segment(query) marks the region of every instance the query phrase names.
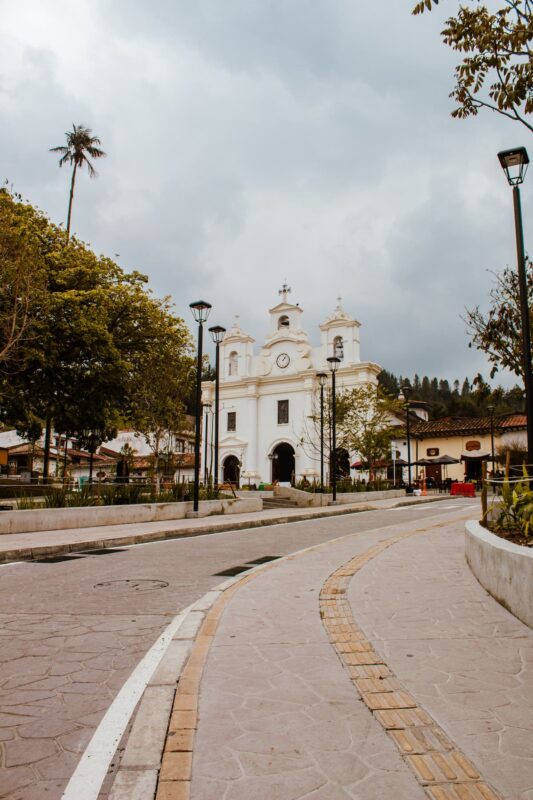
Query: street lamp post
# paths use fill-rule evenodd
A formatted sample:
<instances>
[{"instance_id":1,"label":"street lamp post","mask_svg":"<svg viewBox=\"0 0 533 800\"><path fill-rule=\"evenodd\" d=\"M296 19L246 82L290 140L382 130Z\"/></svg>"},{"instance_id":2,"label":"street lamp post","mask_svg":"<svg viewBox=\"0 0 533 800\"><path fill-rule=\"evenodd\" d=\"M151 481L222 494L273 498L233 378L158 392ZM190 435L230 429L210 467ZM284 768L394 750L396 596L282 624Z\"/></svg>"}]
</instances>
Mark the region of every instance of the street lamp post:
<instances>
[{"instance_id":1,"label":"street lamp post","mask_svg":"<svg viewBox=\"0 0 533 800\"><path fill-rule=\"evenodd\" d=\"M336 431L336 371L340 362L340 358L336 356L332 356L327 359L332 377L332 448L330 456L330 461L332 477L332 501L336 503L337 490L337 476Z\"/></svg>"},{"instance_id":2,"label":"street lamp post","mask_svg":"<svg viewBox=\"0 0 533 800\"><path fill-rule=\"evenodd\" d=\"M486 407L488 408L490 415L490 425L491 447L492 476L494 481L495 475L495 461L494 438L494 413L495 407L491 404ZM493 490L495 485L493 482Z\"/></svg>"},{"instance_id":3,"label":"street lamp post","mask_svg":"<svg viewBox=\"0 0 533 800\"><path fill-rule=\"evenodd\" d=\"M195 449L194 480L193 511L198 513L199 501L199 481L200 459L201 423L202 408L201 399L202 365L203 329L203 325L206 321L209 315L212 305L204 301L198 301L190 304L190 307L194 318L198 325L197 363L196 380L195 434Z\"/></svg>"},{"instance_id":4,"label":"street lamp post","mask_svg":"<svg viewBox=\"0 0 533 800\"><path fill-rule=\"evenodd\" d=\"M219 394L220 372L220 344L223 340L226 329L221 326L212 326L209 331L216 346L215 367L215 397L214 420L215 431L214 435L215 443L215 457L214 480L214 489L218 490L219 466Z\"/></svg>"},{"instance_id":5,"label":"street lamp post","mask_svg":"<svg viewBox=\"0 0 533 800\"><path fill-rule=\"evenodd\" d=\"M321 492L324 493L324 390L327 380L327 373L318 373L316 376L319 382L320 388L320 482Z\"/></svg>"},{"instance_id":6,"label":"street lamp post","mask_svg":"<svg viewBox=\"0 0 533 800\"><path fill-rule=\"evenodd\" d=\"M205 426L204 449L204 485L208 486L209 478L208 451L209 423L209 415L211 411L211 403L206 403L202 406L205 411Z\"/></svg>"},{"instance_id":7,"label":"street lamp post","mask_svg":"<svg viewBox=\"0 0 533 800\"><path fill-rule=\"evenodd\" d=\"M406 415L406 426L407 448L408 474L408 485L406 491L407 494L412 494L413 490L411 478L411 459L410 436L410 404L409 402L410 386L405 383L401 388L400 399L405 399Z\"/></svg>"},{"instance_id":8,"label":"street lamp post","mask_svg":"<svg viewBox=\"0 0 533 800\"><path fill-rule=\"evenodd\" d=\"M524 244L520 192L519 185L523 183L529 162L527 150L523 147L499 152L498 157L501 165L513 190L513 194L517 256L517 266L519 282L522 337L522 355L524 374L527 428L528 472L533 462L533 380L531 358L531 343L528 300L528 291L526 273L526 262Z\"/></svg>"}]
</instances>

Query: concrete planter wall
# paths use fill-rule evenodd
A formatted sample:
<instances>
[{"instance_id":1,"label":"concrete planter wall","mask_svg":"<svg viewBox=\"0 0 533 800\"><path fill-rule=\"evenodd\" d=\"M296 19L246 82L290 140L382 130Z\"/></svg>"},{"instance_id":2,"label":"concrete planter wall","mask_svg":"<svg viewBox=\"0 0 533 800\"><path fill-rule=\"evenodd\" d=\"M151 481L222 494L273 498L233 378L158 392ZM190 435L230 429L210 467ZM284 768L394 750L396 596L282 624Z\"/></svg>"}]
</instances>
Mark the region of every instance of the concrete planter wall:
<instances>
[{"instance_id":1,"label":"concrete planter wall","mask_svg":"<svg viewBox=\"0 0 533 800\"><path fill-rule=\"evenodd\" d=\"M174 503L152 503L117 506L107 506L52 509L38 509L0 512L0 534L17 533L51 530L62 530L66 529L183 519L193 511L193 502L176 502ZM260 498L232 499L203 501L199 502L199 516L204 516L253 512L262 510L263 504Z\"/></svg>"},{"instance_id":2,"label":"concrete planter wall","mask_svg":"<svg viewBox=\"0 0 533 800\"><path fill-rule=\"evenodd\" d=\"M490 595L528 626L533 629L533 549L510 543L491 533L474 521L466 522L465 540L465 555L470 568L477 579Z\"/></svg>"},{"instance_id":3,"label":"concrete planter wall","mask_svg":"<svg viewBox=\"0 0 533 800\"><path fill-rule=\"evenodd\" d=\"M289 499L296 503L299 507L313 507L328 506L332 500L332 494L311 493L293 488L275 486L274 492L275 496ZM400 497L405 497L405 490L399 489L397 490L371 491L367 492L341 493L337 493L337 504L345 504Z\"/></svg>"}]
</instances>

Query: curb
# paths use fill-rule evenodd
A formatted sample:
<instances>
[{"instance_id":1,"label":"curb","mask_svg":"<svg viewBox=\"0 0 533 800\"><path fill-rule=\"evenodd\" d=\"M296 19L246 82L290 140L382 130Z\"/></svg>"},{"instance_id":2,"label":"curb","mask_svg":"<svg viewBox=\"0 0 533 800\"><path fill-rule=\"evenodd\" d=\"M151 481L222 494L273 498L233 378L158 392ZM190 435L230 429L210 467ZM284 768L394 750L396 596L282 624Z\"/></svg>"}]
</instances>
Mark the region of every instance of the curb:
<instances>
[{"instance_id":1,"label":"curb","mask_svg":"<svg viewBox=\"0 0 533 800\"><path fill-rule=\"evenodd\" d=\"M31 548L10 549L0 553L0 563L7 563L13 561L31 560L39 557L74 553L87 550L117 547L148 543L173 539L185 538L215 533L284 524L317 518L369 511L378 509L371 506L342 509L324 509L319 512L303 512L297 515L283 516L226 523L222 521L213 523L207 528L193 527L100 539L90 539L81 542L52 545L44 545Z\"/></svg>"},{"instance_id":2,"label":"curb","mask_svg":"<svg viewBox=\"0 0 533 800\"><path fill-rule=\"evenodd\" d=\"M6 564L11 562L33 560L40 557L62 555L95 549L100 549L134 545L174 539L184 538L223 532L286 524L324 517L345 515L370 511L385 510L377 506L366 505L354 508L337 506L311 511L303 511L296 515L265 518L227 523L223 521L211 523L209 527L203 528L193 527L109 538L91 539L80 542L13 549L0 552L0 564ZM427 498L401 501L389 508L395 508L449 500L449 495Z\"/></svg>"}]
</instances>

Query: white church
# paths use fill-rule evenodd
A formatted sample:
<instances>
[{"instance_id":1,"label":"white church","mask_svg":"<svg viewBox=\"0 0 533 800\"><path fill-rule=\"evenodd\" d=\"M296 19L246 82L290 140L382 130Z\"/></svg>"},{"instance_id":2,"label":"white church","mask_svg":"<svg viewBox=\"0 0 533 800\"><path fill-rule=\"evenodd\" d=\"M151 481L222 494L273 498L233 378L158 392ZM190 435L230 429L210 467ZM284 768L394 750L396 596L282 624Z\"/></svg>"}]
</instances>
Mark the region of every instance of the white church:
<instances>
[{"instance_id":1,"label":"white church","mask_svg":"<svg viewBox=\"0 0 533 800\"><path fill-rule=\"evenodd\" d=\"M319 431L310 420L316 412L320 391L317 373L327 373L331 382L327 358L334 355L341 359L336 373L337 392L375 382L381 369L376 363L360 360L360 323L343 310L340 298L334 311L320 326L320 343L314 347L302 325L303 309L288 300L290 288L285 284L280 291L281 302L269 310L270 330L257 355L254 351L255 340L240 328L238 316L220 345L219 470L220 479L227 482L255 485L277 481L281 484L305 478L311 482L319 479L320 471ZM215 382L202 382L202 403L214 405ZM328 476L327 444L325 445L325 480ZM317 440L310 446L311 436Z\"/></svg>"}]
</instances>

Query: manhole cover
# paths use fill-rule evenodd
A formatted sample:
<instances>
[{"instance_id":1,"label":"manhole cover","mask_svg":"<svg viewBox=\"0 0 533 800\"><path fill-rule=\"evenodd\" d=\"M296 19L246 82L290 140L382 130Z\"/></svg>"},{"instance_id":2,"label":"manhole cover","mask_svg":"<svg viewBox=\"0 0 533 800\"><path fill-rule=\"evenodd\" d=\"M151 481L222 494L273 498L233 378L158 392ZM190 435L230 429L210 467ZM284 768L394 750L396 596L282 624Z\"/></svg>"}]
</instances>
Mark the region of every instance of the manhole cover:
<instances>
[{"instance_id":1,"label":"manhole cover","mask_svg":"<svg viewBox=\"0 0 533 800\"><path fill-rule=\"evenodd\" d=\"M116 591L120 592L129 591L133 591L141 593L167 588L169 584L165 581L156 579L122 579L118 580L114 580L101 582L94 585L94 589L100 589L110 591Z\"/></svg>"}]
</instances>

